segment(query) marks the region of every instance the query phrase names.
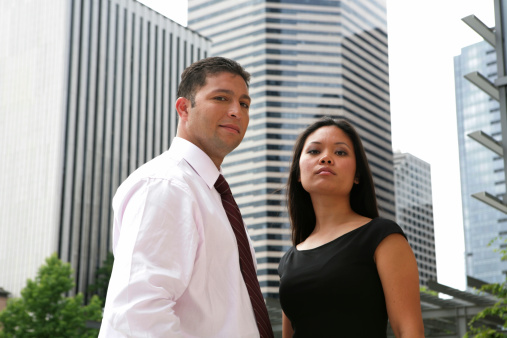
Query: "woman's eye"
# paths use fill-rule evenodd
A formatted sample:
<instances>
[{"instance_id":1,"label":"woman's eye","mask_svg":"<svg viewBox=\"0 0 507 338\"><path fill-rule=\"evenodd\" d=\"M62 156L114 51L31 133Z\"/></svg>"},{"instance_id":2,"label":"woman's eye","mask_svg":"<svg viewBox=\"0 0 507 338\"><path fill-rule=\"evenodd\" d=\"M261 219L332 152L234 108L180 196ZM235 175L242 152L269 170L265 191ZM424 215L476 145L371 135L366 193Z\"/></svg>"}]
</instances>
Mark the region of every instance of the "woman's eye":
<instances>
[{"instance_id":1,"label":"woman's eye","mask_svg":"<svg viewBox=\"0 0 507 338\"><path fill-rule=\"evenodd\" d=\"M309 152L307 153L312 154L317 154L320 152L317 150L312 149L307 151Z\"/></svg>"},{"instance_id":2,"label":"woman's eye","mask_svg":"<svg viewBox=\"0 0 507 338\"><path fill-rule=\"evenodd\" d=\"M341 150L337 151L336 150L336 154L340 156L348 155L347 154L345 151Z\"/></svg>"}]
</instances>

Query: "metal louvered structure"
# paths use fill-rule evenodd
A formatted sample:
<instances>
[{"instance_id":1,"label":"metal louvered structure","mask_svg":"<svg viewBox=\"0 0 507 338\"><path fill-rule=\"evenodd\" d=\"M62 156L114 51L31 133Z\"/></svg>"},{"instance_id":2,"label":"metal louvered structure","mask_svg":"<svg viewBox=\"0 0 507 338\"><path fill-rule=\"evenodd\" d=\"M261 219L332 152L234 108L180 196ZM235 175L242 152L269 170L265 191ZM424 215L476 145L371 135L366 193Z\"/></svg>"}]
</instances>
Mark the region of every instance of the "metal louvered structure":
<instances>
[{"instance_id":1,"label":"metal louvered structure","mask_svg":"<svg viewBox=\"0 0 507 338\"><path fill-rule=\"evenodd\" d=\"M464 336L468 329L467 323L478 313L488 307L496 303L498 299L491 295L483 293L475 293L458 290L438 283L434 281L429 281L428 286L430 290L435 291L452 298L442 298L425 292L421 292L421 305L426 337L453 338L460 338ZM496 318L485 318L480 321L481 325L497 329L502 327L503 322ZM390 329L387 337L395 337Z\"/></svg>"}]
</instances>

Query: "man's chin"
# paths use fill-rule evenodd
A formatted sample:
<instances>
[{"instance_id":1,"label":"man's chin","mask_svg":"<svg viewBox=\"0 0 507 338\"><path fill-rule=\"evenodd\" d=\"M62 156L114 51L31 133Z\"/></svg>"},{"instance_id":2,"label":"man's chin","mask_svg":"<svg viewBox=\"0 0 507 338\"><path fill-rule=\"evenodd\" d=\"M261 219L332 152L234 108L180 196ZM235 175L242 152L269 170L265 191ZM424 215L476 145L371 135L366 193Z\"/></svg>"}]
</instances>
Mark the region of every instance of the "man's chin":
<instances>
[{"instance_id":1,"label":"man's chin","mask_svg":"<svg viewBox=\"0 0 507 338\"><path fill-rule=\"evenodd\" d=\"M230 153L234 150L239 146L240 142L224 142L223 146L221 147L223 151L225 154L226 155Z\"/></svg>"}]
</instances>

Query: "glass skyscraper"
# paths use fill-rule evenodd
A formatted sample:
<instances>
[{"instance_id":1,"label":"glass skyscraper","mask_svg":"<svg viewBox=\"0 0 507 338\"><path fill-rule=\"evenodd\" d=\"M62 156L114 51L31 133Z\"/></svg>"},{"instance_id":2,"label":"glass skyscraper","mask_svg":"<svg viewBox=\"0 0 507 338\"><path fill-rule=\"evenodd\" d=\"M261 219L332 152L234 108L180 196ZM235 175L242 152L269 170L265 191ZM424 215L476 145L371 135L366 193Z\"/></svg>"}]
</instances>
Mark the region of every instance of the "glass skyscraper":
<instances>
[{"instance_id":1,"label":"glass skyscraper","mask_svg":"<svg viewBox=\"0 0 507 338\"><path fill-rule=\"evenodd\" d=\"M505 281L505 274L507 270L507 262L502 262L500 253L492 251L504 243L498 240L492 246L488 246L489 242L499 236L507 237L507 215L475 199L471 195L478 192L486 191L496 196L500 197L505 191L504 166L502 158L470 138L466 134L481 130L498 140L501 140L501 129L499 103L491 98L464 78L465 74L476 71L486 76L493 82L497 75L496 54L494 48L484 41L461 49L461 55L456 56L454 60L457 116L463 215L466 258L466 271L467 275L492 283Z\"/></svg>"},{"instance_id":2,"label":"glass skyscraper","mask_svg":"<svg viewBox=\"0 0 507 338\"><path fill-rule=\"evenodd\" d=\"M393 164L391 136L386 18L386 0L331 1L271 0L189 0L189 27L212 40L211 54L237 59L252 75L250 94L253 100L250 110L250 124L244 141L224 162L224 171L239 205L256 249L259 279L264 296L277 298L279 280L277 272L278 261L291 244L284 192L293 146L298 135L304 128L322 116L344 117L355 125L363 140L373 173L383 217L395 219Z\"/></svg>"}]
</instances>

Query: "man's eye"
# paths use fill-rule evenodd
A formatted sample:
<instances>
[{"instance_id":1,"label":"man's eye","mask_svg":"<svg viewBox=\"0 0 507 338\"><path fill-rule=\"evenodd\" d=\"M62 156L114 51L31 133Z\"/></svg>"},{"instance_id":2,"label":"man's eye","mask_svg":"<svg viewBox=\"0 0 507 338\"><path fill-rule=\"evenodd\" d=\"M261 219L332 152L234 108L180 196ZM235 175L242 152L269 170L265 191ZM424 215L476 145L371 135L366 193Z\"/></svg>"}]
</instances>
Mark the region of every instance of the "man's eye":
<instances>
[{"instance_id":1,"label":"man's eye","mask_svg":"<svg viewBox=\"0 0 507 338\"><path fill-rule=\"evenodd\" d=\"M250 106L246 103L241 103L241 104L243 107L248 109L249 107Z\"/></svg>"},{"instance_id":2,"label":"man's eye","mask_svg":"<svg viewBox=\"0 0 507 338\"><path fill-rule=\"evenodd\" d=\"M219 101L223 101L227 100L223 97L217 96L219 97L215 97L214 99Z\"/></svg>"}]
</instances>

